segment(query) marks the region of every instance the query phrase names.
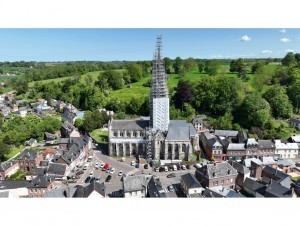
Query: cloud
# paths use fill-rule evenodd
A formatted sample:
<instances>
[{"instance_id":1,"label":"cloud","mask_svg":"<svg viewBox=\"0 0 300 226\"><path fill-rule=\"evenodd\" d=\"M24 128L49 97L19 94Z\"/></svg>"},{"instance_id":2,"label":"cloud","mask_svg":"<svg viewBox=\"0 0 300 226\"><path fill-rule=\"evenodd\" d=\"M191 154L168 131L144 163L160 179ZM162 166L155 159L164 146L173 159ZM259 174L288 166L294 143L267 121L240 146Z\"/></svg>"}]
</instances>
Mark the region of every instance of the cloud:
<instances>
[{"instance_id":1,"label":"cloud","mask_svg":"<svg viewBox=\"0 0 300 226\"><path fill-rule=\"evenodd\" d=\"M241 41L247 42L251 40L251 38L247 35L245 35L241 37L240 40Z\"/></svg>"},{"instance_id":2,"label":"cloud","mask_svg":"<svg viewBox=\"0 0 300 226\"><path fill-rule=\"evenodd\" d=\"M291 41L291 40L287 38L283 38L281 39L280 40L280 41L286 43Z\"/></svg>"},{"instance_id":3,"label":"cloud","mask_svg":"<svg viewBox=\"0 0 300 226\"><path fill-rule=\"evenodd\" d=\"M278 31L281 33L286 33L287 32L286 29L282 29Z\"/></svg>"},{"instance_id":4,"label":"cloud","mask_svg":"<svg viewBox=\"0 0 300 226\"><path fill-rule=\"evenodd\" d=\"M274 53L270 50L264 50L263 49L262 54L271 54Z\"/></svg>"},{"instance_id":5,"label":"cloud","mask_svg":"<svg viewBox=\"0 0 300 226\"><path fill-rule=\"evenodd\" d=\"M289 49L288 49L284 51L287 53L291 52L295 52L295 50Z\"/></svg>"}]
</instances>

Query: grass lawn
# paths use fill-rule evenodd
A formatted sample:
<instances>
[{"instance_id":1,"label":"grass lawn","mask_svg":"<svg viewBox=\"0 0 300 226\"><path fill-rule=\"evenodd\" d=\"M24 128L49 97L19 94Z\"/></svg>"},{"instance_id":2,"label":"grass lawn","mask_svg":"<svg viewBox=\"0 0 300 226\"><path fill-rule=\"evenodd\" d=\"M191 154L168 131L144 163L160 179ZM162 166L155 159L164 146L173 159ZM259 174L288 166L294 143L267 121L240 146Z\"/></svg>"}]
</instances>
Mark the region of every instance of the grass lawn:
<instances>
[{"instance_id":1,"label":"grass lawn","mask_svg":"<svg viewBox=\"0 0 300 226\"><path fill-rule=\"evenodd\" d=\"M17 172L11 175L8 179L9 180L25 180L25 176L23 172L20 170L17 171Z\"/></svg>"},{"instance_id":2,"label":"grass lawn","mask_svg":"<svg viewBox=\"0 0 300 226\"><path fill-rule=\"evenodd\" d=\"M96 140L99 144L108 144L108 131L104 131L103 129L96 129L91 132L90 133L91 137Z\"/></svg>"},{"instance_id":3,"label":"grass lawn","mask_svg":"<svg viewBox=\"0 0 300 226\"><path fill-rule=\"evenodd\" d=\"M5 157L7 160L11 158L22 151L24 147L25 146L20 145L22 146L16 147L11 148L11 150L9 154L7 155L5 155Z\"/></svg>"},{"instance_id":4,"label":"grass lawn","mask_svg":"<svg viewBox=\"0 0 300 226\"><path fill-rule=\"evenodd\" d=\"M295 177L291 177L291 180L295 182L296 181L300 179L300 176L293 176Z\"/></svg>"}]
</instances>

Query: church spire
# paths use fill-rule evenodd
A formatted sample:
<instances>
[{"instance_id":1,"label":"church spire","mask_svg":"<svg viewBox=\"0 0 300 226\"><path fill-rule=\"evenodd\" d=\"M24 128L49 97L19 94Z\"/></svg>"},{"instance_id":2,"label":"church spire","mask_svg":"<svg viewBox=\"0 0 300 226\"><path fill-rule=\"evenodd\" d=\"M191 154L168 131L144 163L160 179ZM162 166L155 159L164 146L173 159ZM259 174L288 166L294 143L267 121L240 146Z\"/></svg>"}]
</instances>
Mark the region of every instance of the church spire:
<instances>
[{"instance_id":1,"label":"church spire","mask_svg":"<svg viewBox=\"0 0 300 226\"><path fill-rule=\"evenodd\" d=\"M156 47L154 55L152 73L152 83L150 97L150 126L153 131L161 130L162 131L167 131L169 122L169 104L168 91L166 81L166 76L163 59L162 58L162 35L157 37Z\"/></svg>"}]
</instances>

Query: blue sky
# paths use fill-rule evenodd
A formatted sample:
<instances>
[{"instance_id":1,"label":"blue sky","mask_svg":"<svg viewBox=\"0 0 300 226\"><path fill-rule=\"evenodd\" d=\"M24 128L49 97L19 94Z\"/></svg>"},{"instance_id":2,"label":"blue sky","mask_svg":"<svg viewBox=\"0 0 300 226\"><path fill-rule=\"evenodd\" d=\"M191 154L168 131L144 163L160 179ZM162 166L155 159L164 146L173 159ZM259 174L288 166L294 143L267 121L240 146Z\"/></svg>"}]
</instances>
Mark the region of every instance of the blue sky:
<instances>
[{"instance_id":1,"label":"blue sky","mask_svg":"<svg viewBox=\"0 0 300 226\"><path fill-rule=\"evenodd\" d=\"M186 29L91 29L86 28L82 29L0 29L0 61L65 61L88 60L110 61L113 60L151 60L155 46L156 36L160 34L163 36L163 55L172 58L179 56L182 58L192 57L197 58L236 58L240 57L249 58L276 57L283 57L289 51L300 52L300 29L284 29L280 28L264 29L242 29L238 28L232 29Z\"/></svg>"}]
</instances>

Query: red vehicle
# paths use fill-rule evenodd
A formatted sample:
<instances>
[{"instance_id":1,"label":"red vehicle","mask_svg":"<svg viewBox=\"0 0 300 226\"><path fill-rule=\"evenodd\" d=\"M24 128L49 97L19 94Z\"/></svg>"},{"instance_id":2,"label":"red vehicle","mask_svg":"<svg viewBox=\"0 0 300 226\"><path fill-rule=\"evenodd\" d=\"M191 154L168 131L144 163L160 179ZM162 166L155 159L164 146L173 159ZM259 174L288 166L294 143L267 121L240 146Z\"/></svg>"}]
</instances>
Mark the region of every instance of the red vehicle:
<instances>
[{"instance_id":1,"label":"red vehicle","mask_svg":"<svg viewBox=\"0 0 300 226\"><path fill-rule=\"evenodd\" d=\"M102 171L106 171L109 167L109 164L107 163L105 163L104 168L103 166Z\"/></svg>"}]
</instances>

